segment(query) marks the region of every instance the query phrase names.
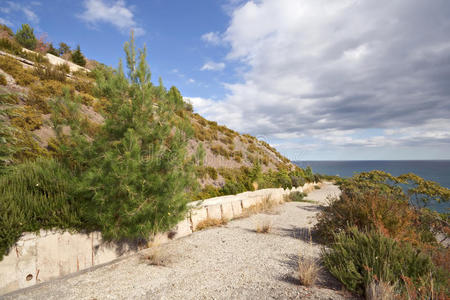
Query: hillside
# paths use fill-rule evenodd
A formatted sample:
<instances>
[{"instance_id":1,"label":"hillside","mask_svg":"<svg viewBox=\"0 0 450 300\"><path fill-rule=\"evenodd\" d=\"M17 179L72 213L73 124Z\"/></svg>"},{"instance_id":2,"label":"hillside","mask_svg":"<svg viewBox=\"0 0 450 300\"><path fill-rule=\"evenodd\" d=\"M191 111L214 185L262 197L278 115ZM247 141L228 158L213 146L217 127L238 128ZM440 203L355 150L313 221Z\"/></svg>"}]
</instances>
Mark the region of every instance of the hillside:
<instances>
[{"instance_id":1,"label":"hillside","mask_svg":"<svg viewBox=\"0 0 450 300\"><path fill-rule=\"evenodd\" d=\"M63 97L66 92L81 100L80 111L87 126L86 134L94 133L103 124L104 116L103 112L108 105L108 99L99 95L96 91L96 76L99 70L115 71L101 64L91 64L90 69L79 66L68 60L68 54L59 57L47 52L40 53L23 48L14 40L14 35L3 26L0 43L0 74L2 82L0 86L0 100L4 110L3 122L13 128L16 148L22 149L15 154L16 162L40 156L53 156L56 152L57 137L52 112L52 103L59 97ZM267 143L247 134L241 134L194 113L192 105L186 102L183 114L187 114L194 131L193 138L189 141L188 153L192 155L201 147L204 153L203 165L198 167L197 172L198 181L203 192L194 198L199 199L233 192L222 190L227 181L237 181L252 169L257 167L263 173L272 172L276 173L283 172L282 177L292 171L300 172L305 177L311 176L311 173L305 174L285 157ZM64 129L66 134L70 134L70 129L67 125ZM160 89L168 93L160 80ZM241 192L247 188L239 187L235 192Z\"/></svg>"}]
</instances>

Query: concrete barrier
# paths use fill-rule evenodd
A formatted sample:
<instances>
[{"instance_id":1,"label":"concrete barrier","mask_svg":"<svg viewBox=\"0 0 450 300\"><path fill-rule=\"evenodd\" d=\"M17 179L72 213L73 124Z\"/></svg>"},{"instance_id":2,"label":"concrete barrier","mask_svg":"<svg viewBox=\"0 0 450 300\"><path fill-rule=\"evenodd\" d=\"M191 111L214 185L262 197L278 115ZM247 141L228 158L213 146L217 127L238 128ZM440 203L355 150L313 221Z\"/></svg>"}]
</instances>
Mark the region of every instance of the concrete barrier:
<instances>
[{"instance_id":1,"label":"concrete barrier","mask_svg":"<svg viewBox=\"0 0 450 300\"><path fill-rule=\"evenodd\" d=\"M11 248L9 253L0 262L0 295L79 271L95 266L110 262L123 256L132 254L146 247L146 245L104 242L100 232L95 232L87 234L79 233L72 233L55 230L42 230L38 233L24 233L17 243ZM302 187L285 190L278 188L258 190L253 192L246 192L236 195L224 196L193 202L189 204L190 209L187 218L178 223L171 231L159 234L158 241L163 242L184 237L191 234L196 228L198 224L208 218L215 219L233 219L242 215L242 210L263 201L266 197L270 197L271 201L282 202L285 196L294 191L310 191L314 189L315 183L307 183Z\"/></svg>"}]
</instances>

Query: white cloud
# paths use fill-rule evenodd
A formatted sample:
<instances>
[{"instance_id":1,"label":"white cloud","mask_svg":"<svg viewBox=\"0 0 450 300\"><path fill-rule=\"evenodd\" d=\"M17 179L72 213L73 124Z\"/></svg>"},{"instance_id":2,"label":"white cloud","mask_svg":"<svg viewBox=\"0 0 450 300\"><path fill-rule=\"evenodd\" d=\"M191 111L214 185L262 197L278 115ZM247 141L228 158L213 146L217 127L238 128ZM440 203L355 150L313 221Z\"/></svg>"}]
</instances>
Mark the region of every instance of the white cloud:
<instances>
[{"instance_id":1,"label":"white cloud","mask_svg":"<svg viewBox=\"0 0 450 300\"><path fill-rule=\"evenodd\" d=\"M217 62L209 61L203 65L201 69L202 71L206 70L217 71L223 70L225 67L225 63L221 62Z\"/></svg>"},{"instance_id":2,"label":"white cloud","mask_svg":"<svg viewBox=\"0 0 450 300\"><path fill-rule=\"evenodd\" d=\"M10 1L6 1L6 4L0 8L1 13L9 14L15 12L22 12L25 16L27 20L28 21L32 23L37 24L39 23L39 18L33 10L27 5L17 3ZM2 18L1 22L9 26L13 25L7 20L6 20ZM31 5L36 5L35 3L31 3Z\"/></svg>"},{"instance_id":3,"label":"white cloud","mask_svg":"<svg viewBox=\"0 0 450 300\"><path fill-rule=\"evenodd\" d=\"M203 39L202 40L213 45L218 45L222 42L220 36L218 32L210 32L203 34L201 38Z\"/></svg>"},{"instance_id":4,"label":"white cloud","mask_svg":"<svg viewBox=\"0 0 450 300\"><path fill-rule=\"evenodd\" d=\"M78 17L90 25L94 25L100 22L112 24L123 33L128 34L130 30L133 30L136 36L144 34L145 30L137 25L134 14L131 7L127 7L125 0L119 0L111 2L107 2L103 0L85 0L83 3L85 11Z\"/></svg>"},{"instance_id":5,"label":"white cloud","mask_svg":"<svg viewBox=\"0 0 450 300\"><path fill-rule=\"evenodd\" d=\"M225 84L229 92L221 101L210 103L214 108L207 107L208 102L203 102L198 108L205 116L238 130L271 137L314 135L317 143L336 146L343 145L358 145L362 147L413 143L422 140L427 146L439 141L444 146L442 151L450 153L450 142L442 131L434 130L432 136L425 134L429 128L429 121L435 119L450 121L450 88L448 81L450 66L448 58L450 21L450 1L436 0L432 4L417 0L400 0L391 2L344 0L259 0L247 2L234 8L230 14L230 24L224 33L213 35L222 37L231 47L226 59L242 62L245 70L239 83ZM405 130L404 135L397 132L389 137L381 131L390 129ZM378 129L381 133L375 136L364 135L367 129ZM211 69L207 64L201 69ZM333 132L345 132L335 136Z\"/></svg>"}]
</instances>

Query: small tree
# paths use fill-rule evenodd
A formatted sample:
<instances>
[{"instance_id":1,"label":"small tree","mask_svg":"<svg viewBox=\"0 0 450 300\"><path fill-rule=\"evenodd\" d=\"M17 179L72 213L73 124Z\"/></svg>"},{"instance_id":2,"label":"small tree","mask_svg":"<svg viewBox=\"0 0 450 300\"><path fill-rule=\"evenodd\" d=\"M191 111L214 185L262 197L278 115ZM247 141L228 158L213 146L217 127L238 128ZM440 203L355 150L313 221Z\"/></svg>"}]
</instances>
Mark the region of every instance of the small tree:
<instances>
[{"instance_id":1,"label":"small tree","mask_svg":"<svg viewBox=\"0 0 450 300\"><path fill-rule=\"evenodd\" d=\"M52 43L49 43L47 53L57 56L59 56L59 53L57 49L55 48L54 47Z\"/></svg>"},{"instance_id":2,"label":"small tree","mask_svg":"<svg viewBox=\"0 0 450 300\"><path fill-rule=\"evenodd\" d=\"M37 40L34 34L34 30L33 29L30 25L26 24L22 24L22 28L18 30L15 36L15 39L24 47L31 50L34 50L36 46L37 42Z\"/></svg>"},{"instance_id":3,"label":"small tree","mask_svg":"<svg viewBox=\"0 0 450 300\"><path fill-rule=\"evenodd\" d=\"M70 51L70 45L69 47L66 43L62 42L60 44L59 42L59 47L58 51L60 56L65 54L70 53L71 49Z\"/></svg>"},{"instance_id":4,"label":"small tree","mask_svg":"<svg viewBox=\"0 0 450 300\"><path fill-rule=\"evenodd\" d=\"M72 54L71 60L76 64L77 64L84 67L86 64L86 60L83 54L81 52L79 44L76 49Z\"/></svg>"},{"instance_id":5,"label":"small tree","mask_svg":"<svg viewBox=\"0 0 450 300\"><path fill-rule=\"evenodd\" d=\"M85 199L89 223L97 224L105 239L138 238L148 238L151 233L169 229L184 217L189 199L188 191L195 186L194 167L194 159L187 157L187 141L192 133L187 119L176 114L177 109L184 104L174 88L170 96L164 95L158 99L158 88L152 85L150 70L146 61L146 49L140 50L137 58L133 38L125 46L128 70L128 79L124 74L121 65L118 70L105 72L97 74L97 91L100 97L108 96L110 103L106 110L104 127L85 152L86 170L82 170L79 199Z\"/></svg>"}]
</instances>

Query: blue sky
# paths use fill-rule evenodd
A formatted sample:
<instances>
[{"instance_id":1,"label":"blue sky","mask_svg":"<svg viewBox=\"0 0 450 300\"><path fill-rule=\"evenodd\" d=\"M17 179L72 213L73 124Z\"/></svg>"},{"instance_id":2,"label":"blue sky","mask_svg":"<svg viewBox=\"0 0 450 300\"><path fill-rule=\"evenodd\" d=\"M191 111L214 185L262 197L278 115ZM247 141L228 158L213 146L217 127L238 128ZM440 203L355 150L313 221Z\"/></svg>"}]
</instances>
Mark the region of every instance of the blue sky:
<instances>
[{"instance_id":1,"label":"blue sky","mask_svg":"<svg viewBox=\"0 0 450 300\"><path fill-rule=\"evenodd\" d=\"M62 41L75 48L78 43L87 57L115 67L123 54L122 47L132 28L137 33L137 45L147 44L149 62L155 83L161 75L166 86L176 85L194 105L195 110L205 117L244 133L250 133L270 143L291 159L299 160L404 159L450 159L450 35L450 2L444 0L424 1L420 0L376 1L342 0L191 0L160 0L138 1L123 0L41 1L2 1L0 7L0 21L15 30L23 23L31 23L38 35L45 34L55 45Z\"/></svg>"}]
</instances>

